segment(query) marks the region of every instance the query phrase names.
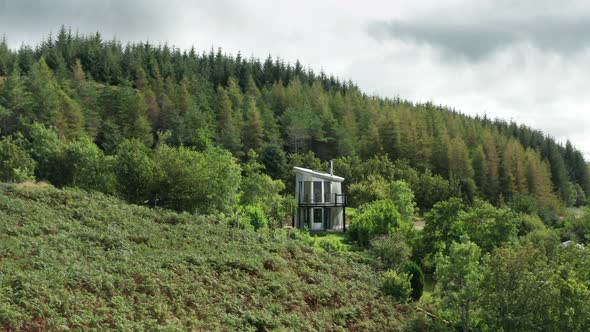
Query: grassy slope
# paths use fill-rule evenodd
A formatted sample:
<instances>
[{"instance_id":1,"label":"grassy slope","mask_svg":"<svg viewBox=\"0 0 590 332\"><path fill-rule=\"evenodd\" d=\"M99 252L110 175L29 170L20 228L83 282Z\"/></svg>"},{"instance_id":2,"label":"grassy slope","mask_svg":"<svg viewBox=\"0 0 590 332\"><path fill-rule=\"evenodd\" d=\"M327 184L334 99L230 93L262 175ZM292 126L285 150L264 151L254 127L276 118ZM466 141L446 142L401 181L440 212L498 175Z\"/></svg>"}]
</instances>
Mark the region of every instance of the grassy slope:
<instances>
[{"instance_id":1,"label":"grassy slope","mask_svg":"<svg viewBox=\"0 0 590 332\"><path fill-rule=\"evenodd\" d=\"M36 326L51 330L84 329L120 329L124 330L191 329L253 330L280 329L312 330L367 329L389 330L403 328L409 321L408 316L417 317L411 307L397 304L379 294L379 278L364 265L353 263L342 258L316 252L295 240L288 240L281 234L262 236L256 233L228 228L209 218L177 214L129 205L108 196L45 187L0 184L0 329L31 329Z\"/></svg>"}]
</instances>

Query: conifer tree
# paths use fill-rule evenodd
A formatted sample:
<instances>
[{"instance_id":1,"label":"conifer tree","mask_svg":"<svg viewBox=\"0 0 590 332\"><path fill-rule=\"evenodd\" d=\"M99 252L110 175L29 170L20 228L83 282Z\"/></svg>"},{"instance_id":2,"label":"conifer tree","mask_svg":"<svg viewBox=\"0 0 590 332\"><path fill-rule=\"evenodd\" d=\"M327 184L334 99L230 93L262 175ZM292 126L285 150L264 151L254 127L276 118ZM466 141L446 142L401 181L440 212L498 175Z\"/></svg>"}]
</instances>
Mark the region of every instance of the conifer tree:
<instances>
[{"instance_id":1,"label":"conifer tree","mask_svg":"<svg viewBox=\"0 0 590 332\"><path fill-rule=\"evenodd\" d=\"M259 110L256 106L256 102L253 98L249 98L246 102L246 112L245 117L244 126L241 131L242 133L242 140L244 143L244 148L247 150L258 150L263 143L264 133L264 129Z\"/></svg>"},{"instance_id":2,"label":"conifer tree","mask_svg":"<svg viewBox=\"0 0 590 332\"><path fill-rule=\"evenodd\" d=\"M20 74L18 66L3 83L0 83L0 133L5 135L10 134L16 129L17 116L26 116L26 109L31 106L32 96L26 89L24 78Z\"/></svg>"}]
</instances>

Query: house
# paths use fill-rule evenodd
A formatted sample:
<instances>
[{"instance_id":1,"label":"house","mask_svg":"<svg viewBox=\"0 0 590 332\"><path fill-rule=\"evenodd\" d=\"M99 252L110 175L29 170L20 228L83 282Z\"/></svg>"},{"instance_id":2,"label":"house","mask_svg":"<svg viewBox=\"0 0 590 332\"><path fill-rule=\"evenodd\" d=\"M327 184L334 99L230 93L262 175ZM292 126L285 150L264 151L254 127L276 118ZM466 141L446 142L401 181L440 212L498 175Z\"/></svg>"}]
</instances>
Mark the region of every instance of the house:
<instances>
[{"instance_id":1,"label":"house","mask_svg":"<svg viewBox=\"0 0 590 332\"><path fill-rule=\"evenodd\" d=\"M295 195L297 202L293 220L293 226L302 229L308 228L311 232L324 231L346 231L345 215L346 203L346 197L342 192L342 184L344 178L333 175L333 171L326 173L299 167L294 167L296 175Z\"/></svg>"}]
</instances>

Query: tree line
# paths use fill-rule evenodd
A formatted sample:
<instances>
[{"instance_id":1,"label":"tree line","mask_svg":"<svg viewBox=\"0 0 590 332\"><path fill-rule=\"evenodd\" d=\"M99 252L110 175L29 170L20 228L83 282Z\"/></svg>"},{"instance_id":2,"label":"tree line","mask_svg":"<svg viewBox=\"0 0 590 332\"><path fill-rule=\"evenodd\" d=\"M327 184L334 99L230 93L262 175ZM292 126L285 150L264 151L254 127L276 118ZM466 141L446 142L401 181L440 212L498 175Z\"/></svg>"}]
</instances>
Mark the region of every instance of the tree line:
<instances>
[{"instance_id":1,"label":"tree line","mask_svg":"<svg viewBox=\"0 0 590 332\"><path fill-rule=\"evenodd\" d=\"M284 159L283 154L313 154L322 161L338 158L348 163L348 169L376 156L382 156L390 161L403 162L418 174L428 174L438 182L438 175L469 201L478 196L499 205L521 195L529 195L547 205L582 205L590 191L588 168L582 154L568 142L564 147L543 133L515 123L479 117L469 117L449 108L428 103L416 104L400 99L378 98L364 94L351 82L343 82L322 72L317 74L297 62L293 65L270 57L263 61L224 54L221 50L198 53L194 49L182 51L174 47L144 43L126 44L103 40L100 34L80 35L62 27L55 37L51 36L35 47L23 46L17 50L9 49L5 41L0 43L0 127L2 136L21 133L27 136L32 124L38 122L52 128L63 142L87 139L94 143L107 155L113 155L125 140L136 140L153 149L167 132L167 145L201 151L211 144L229 151L241 163L247 160L248 151L253 150L267 160L265 173L289 183L288 175L273 173L272 169L283 169L286 164L272 165L273 161ZM347 174L350 184L367 179L367 172L358 175L359 167ZM432 206L426 195L416 203L426 208Z\"/></svg>"}]
</instances>

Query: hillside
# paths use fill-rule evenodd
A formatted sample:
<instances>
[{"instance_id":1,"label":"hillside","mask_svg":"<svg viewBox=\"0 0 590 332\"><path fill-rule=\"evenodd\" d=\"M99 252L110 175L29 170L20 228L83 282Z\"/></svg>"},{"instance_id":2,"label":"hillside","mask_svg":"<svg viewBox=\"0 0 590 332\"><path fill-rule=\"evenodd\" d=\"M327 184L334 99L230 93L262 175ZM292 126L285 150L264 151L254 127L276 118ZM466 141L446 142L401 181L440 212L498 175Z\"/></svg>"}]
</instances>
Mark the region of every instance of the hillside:
<instances>
[{"instance_id":1,"label":"hillside","mask_svg":"<svg viewBox=\"0 0 590 332\"><path fill-rule=\"evenodd\" d=\"M59 190L50 186L0 184L0 327L4 330L74 330L87 329L110 330L158 330L162 329L223 330L262 330L277 329L306 330L393 330L407 328L417 317L412 307L398 304L379 294L379 276L365 265L315 251L296 240L288 240L283 233L263 234L231 228L214 218L198 217L128 205L119 200L100 194L88 194L75 190Z\"/></svg>"},{"instance_id":2,"label":"hillside","mask_svg":"<svg viewBox=\"0 0 590 332\"><path fill-rule=\"evenodd\" d=\"M104 41L100 34L78 35L64 28L38 45L10 49L0 40L0 325L5 330L373 330L590 331L590 208L590 173L585 159L570 141L562 145L546 133L513 122L465 115L450 107L370 96L351 83L270 57L263 61L213 50L203 53L141 42L122 45L118 40ZM331 209L303 209L292 195L297 186L317 204L337 202L325 199L335 193L333 177L307 179L296 184L295 166L328 172L332 163L334 174L343 177L342 189L346 196L347 233L309 234L308 229L329 230ZM288 238L283 227L297 211L298 228ZM425 220L421 231L412 227L415 220Z\"/></svg>"}]
</instances>

